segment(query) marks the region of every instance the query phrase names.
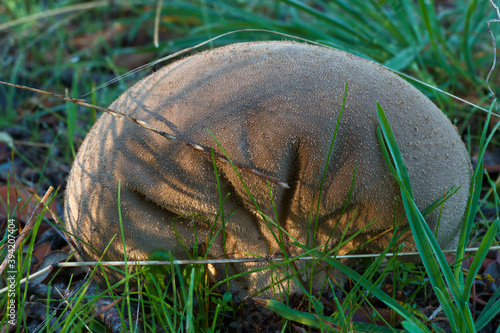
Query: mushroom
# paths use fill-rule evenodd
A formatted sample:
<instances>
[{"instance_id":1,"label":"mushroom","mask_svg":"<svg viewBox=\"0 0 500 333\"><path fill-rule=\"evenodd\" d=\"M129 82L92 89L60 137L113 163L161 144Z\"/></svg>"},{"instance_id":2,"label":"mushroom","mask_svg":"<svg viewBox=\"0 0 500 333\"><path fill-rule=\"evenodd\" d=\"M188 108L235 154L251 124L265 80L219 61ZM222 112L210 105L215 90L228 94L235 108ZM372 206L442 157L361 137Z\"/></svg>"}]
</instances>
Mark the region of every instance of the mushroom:
<instances>
[{"instance_id":1,"label":"mushroom","mask_svg":"<svg viewBox=\"0 0 500 333\"><path fill-rule=\"evenodd\" d=\"M395 221L406 221L399 188L383 158L376 132L377 124L376 101L382 106L392 127L408 170L417 206L422 210L440 198L453 186L460 188L441 208L425 216L429 225L434 231L440 218L437 239L442 248L450 248L456 245L469 193L471 166L467 152L456 130L444 114L419 91L383 66L338 50L285 41L234 44L190 56L164 67L127 90L110 106L182 140L223 156L222 147L233 163L290 184L288 189L267 181L257 174L240 170L240 177L229 163L213 159L175 141L171 141L126 119L104 114L94 125L81 146L69 176L65 206L66 227L71 234L70 239L84 260L98 260L109 244L104 259L123 260L124 252L120 228L120 211L128 260L146 260L153 251L169 251L178 259L187 259L193 247L204 243L210 258L248 257L249 253L264 257L285 251L291 256L303 253L286 233L303 244L331 248L364 229L361 233L341 247L339 255L355 250L380 251L386 248L392 233L373 238L394 226ZM266 270L230 279L231 290L239 297L255 292L271 284L277 273ZM230 275L266 266L266 263L236 263L227 267ZM344 96L346 82L348 86L345 105L328 166L326 162ZM403 239L407 251L415 248L411 234ZM216 278L223 279L227 269L215 266ZM123 276L109 269L108 274L115 281ZM320 200L319 192L324 171L325 176ZM291 285L289 290L298 291L299 287Z\"/></svg>"}]
</instances>

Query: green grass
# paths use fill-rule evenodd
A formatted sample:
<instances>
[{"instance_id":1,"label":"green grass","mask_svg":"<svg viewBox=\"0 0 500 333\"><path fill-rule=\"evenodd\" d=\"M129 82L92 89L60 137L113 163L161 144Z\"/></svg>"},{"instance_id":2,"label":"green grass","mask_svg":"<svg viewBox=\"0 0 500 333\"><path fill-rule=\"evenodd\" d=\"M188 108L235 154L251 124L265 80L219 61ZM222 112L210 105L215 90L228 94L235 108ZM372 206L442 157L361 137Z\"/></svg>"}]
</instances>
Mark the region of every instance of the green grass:
<instances>
[{"instance_id":1,"label":"green grass","mask_svg":"<svg viewBox=\"0 0 500 333\"><path fill-rule=\"evenodd\" d=\"M155 17L158 1L115 1L111 7L108 1L80 4L76 1L42 2L4 0L0 6L0 35L2 66L0 80L22 84L75 97L82 96L101 84L138 66L229 31L243 29L265 29L294 35L341 49L378 62L394 70L406 73L425 83L469 100L487 108L491 101L484 83L492 60L491 45L485 22L495 16L487 1L470 1L440 2L436 5L423 1L370 0L302 1L297 0L224 2L220 1L162 1L159 27L159 47L154 46ZM140 323L144 331L154 331L160 327L176 332L209 332L224 331L223 318L233 318L238 310L229 294L219 294L208 282L208 276L204 269L183 270L169 265L170 285L156 279L166 273L145 267L127 277L124 297L109 296L106 289L91 297L85 295L87 283L78 294L65 296L66 303L55 297L47 297L47 304L58 304L64 308L47 314L61 319L46 322L43 327L48 333L59 327L69 330L106 331L95 312L98 301L110 297L117 302L123 329L134 327L133 313L137 309L148 320ZM21 160L40 177L33 184L41 189L50 185L59 186L45 173L48 169L70 164L81 141L96 118L96 112L0 85L0 131L22 132L23 141L46 144L42 159L35 159L16 142L14 146L14 160ZM499 291L492 296L486 310L478 318L474 318L465 303L469 299L474 273L490 245L498 240L498 221L481 221L488 229L466 278L458 265L451 267L446 263L413 200L405 168L387 122L380 109L381 142L385 143L387 163L394 166L393 172L401 187L404 206L419 248L428 277L454 332L476 332L499 312ZM346 331L352 328L374 332L376 328L352 322L353 312L364 304L371 304L368 296L374 295L404 318L404 327L411 332L428 332L427 317L407 304L402 305L381 291L379 283L385 274L392 274L402 282L413 266L393 260L382 264L384 253L370 264L362 276L316 249L297 244L316 258L312 263L324 260L358 282L344 297L344 303L335 298L339 310L329 317L325 315L323 305L305 290L308 300L308 311L297 312L284 304L271 302L266 305L287 320L286 328L291 330L292 321L326 330L334 324ZM500 145L497 129L489 115L420 84L416 84L453 122L472 150L478 154L466 219L457 251L457 260L462 259L472 231L479 227L473 223L483 208L499 209L498 178L483 180L483 157L487 150ZM144 73L140 73L98 90L89 97L94 104L106 106ZM214 47L234 42L283 39L282 36L262 31L250 31L228 35L205 46ZM27 257L19 249L17 283L25 275L33 248L35 228L23 243ZM16 282L16 304L29 304L26 291L22 291ZM17 332L27 323L22 306L18 315ZM130 277L143 276L150 284L132 284ZM425 290L424 275L412 283ZM497 74L490 83L494 92L499 87ZM8 320L6 312L2 311L0 327ZM6 307L7 297L1 295L0 308ZM286 260L285 264L294 272L293 260ZM493 32L498 37L499 28L492 24ZM381 327L380 332L395 331ZM265 217L271 223L277 222L271 217ZM231 217L221 216L222 222Z\"/></svg>"}]
</instances>

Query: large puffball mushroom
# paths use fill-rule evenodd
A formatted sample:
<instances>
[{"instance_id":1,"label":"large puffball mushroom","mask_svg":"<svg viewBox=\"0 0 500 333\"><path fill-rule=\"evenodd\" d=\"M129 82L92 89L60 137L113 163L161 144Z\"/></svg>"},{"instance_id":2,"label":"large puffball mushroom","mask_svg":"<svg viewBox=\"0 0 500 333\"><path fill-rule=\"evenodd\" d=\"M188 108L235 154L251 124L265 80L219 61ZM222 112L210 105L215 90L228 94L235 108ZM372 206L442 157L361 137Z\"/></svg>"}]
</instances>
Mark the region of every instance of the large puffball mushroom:
<instances>
[{"instance_id":1,"label":"large puffball mushroom","mask_svg":"<svg viewBox=\"0 0 500 333\"><path fill-rule=\"evenodd\" d=\"M289 189L268 182L257 175L240 170L241 180L230 164L216 160L217 173L210 157L176 141L171 141L128 120L104 114L94 125L80 148L69 177L65 206L66 225L72 242L84 260L98 260L109 244L104 260L124 260L124 251L120 228L119 203L128 260L146 260L154 250L169 251L178 259L186 259L196 243L204 243L212 258L235 257L248 257L250 253L264 257L283 252L276 239L281 237L288 255L299 255L302 250L290 244L292 239L272 224L271 219L297 241L310 246L326 245L330 249L372 223L356 237L342 246L339 253L346 253L367 242L361 250L380 251L386 248L392 233L387 233L372 242L368 241L393 226L402 217L405 222L400 190L383 158L376 132L377 125L376 101L382 106L390 123L407 167L417 206L422 210L443 196L452 186L461 187L441 208L425 216L429 225L434 231L440 217L437 239L443 249L456 246L469 192L471 167L466 149L452 124L436 106L415 88L382 66L347 53L322 47L290 42L259 42L235 44L200 53L170 64L142 80L121 95L110 107L147 123L152 127L222 155L214 136L233 162L289 184ZM231 290L240 298L269 285L283 274L265 270L230 280ZM347 83L346 101L318 205L319 189ZM264 263L237 263L228 268L230 275L268 265ZM411 234L402 240L407 251L415 249ZM223 279L226 269L216 266L216 278ZM119 279L121 275L109 270L111 279ZM216 175L221 179L219 193ZM247 186L255 202L248 194L243 184ZM300 275L307 280L308 270ZM300 290L292 285L290 291Z\"/></svg>"}]
</instances>

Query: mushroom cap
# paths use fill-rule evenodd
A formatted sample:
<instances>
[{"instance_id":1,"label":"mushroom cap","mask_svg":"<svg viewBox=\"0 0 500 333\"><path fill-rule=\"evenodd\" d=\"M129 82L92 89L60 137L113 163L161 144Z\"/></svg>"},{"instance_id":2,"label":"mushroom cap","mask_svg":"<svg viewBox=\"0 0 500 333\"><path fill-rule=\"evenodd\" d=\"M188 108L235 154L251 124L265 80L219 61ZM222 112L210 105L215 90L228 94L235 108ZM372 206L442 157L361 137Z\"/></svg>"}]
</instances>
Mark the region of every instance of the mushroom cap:
<instances>
[{"instance_id":1,"label":"mushroom cap","mask_svg":"<svg viewBox=\"0 0 500 333\"><path fill-rule=\"evenodd\" d=\"M98 260L109 244L105 257L111 260L123 260L124 252L120 228L120 210L128 260L145 260L156 250L171 251L176 258L186 258L196 242L210 248L210 256L246 256L251 253L265 257L283 251L276 240L280 231L268 221L274 220L297 241L310 246L325 245L331 248L370 225L357 236L342 246L340 254L350 252L394 225L394 221L405 220L400 191L382 156L376 132L377 124L376 101L382 106L391 125L409 173L416 204L422 210L441 197L453 186L461 187L442 207L437 238L443 248L455 247L466 205L470 186L471 166L467 152L456 130L444 114L417 89L382 66L338 50L291 42L258 42L236 44L196 54L173 63L146 77L121 95L110 107L190 143L213 148L215 153L223 154L215 139L235 163L288 183L291 189L284 189L250 173L240 171L241 180L229 164L216 161L217 173L212 159L176 141L170 141L125 119L103 114L88 134L79 151L69 176L65 207L66 226L79 253L85 260ZM241 296L270 284L272 276L269 270L231 280L232 285ZM388 233L358 250L380 251L386 248L392 233ZM326 162L347 84L348 88L344 109L328 167ZM239 273L265 264L231 264L229 273ZM436 210L425 216L429 226L435 231L440 212ZM292 239L282 233L283 241L289 254L301 254L300 249L289 244ZM413 238L409 236L403 239L406 250L414 250ZM319 191L325 169L325 177L319 204ZM113 280L121 276L110 271ZM249 196L243 182L254 197ZM120 201L117 195L120 181ZM352 184L352 196L347 201Z\"/></svg>"}]
</instances>

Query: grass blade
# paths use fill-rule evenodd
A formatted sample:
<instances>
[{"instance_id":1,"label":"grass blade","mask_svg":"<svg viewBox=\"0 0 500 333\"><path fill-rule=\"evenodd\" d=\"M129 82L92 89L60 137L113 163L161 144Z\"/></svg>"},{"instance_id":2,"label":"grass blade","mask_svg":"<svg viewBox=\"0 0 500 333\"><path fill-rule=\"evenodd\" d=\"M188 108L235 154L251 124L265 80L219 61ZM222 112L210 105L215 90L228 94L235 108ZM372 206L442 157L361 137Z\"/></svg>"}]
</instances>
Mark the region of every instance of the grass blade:
<instances>
[{"instance_id":1,"label":"grass blade","mask_svg":"<svg viewBox=\"0 0 500 333\"><path fill-rule=\"evenodd\" d=\"M464 286L463 294L463 298L467 299L470 294L472 286L474 282L475 277L480 268L482 263L486 256L498 232L499 220L497 218L489 228L487 232L482 241L470 267L467 276Z\"/></svg>"},{"instance_id":2,"label":"grass blade","mask_svg":"<svg viewBox=\"0 0 500 333\"><path fill-rule=\"evenodd\" d=\"M193 299L194 291L195 269L192 269L191 271L188 296L186 307L186 332L190 333L195 332L194 320L193 311Z\"/></svg>"},{"instance_id":3,"label":"grass blade","mask_svg":"<svg viewBox=\"0 0 500 333\"><path fill-rule=\"evenodd\" d=\"M389 143L388 148L394 160L395 168L403 183L403 184L408 191L411 199L413 199L413 195L411 190L411 186L409 176L401 154L395 140L394 135L388 121L386 116L382 108L377 101L377 111L382 130L386 139Z\"/></svg>"},{"instance_id":4,"label":"grass blade","mask_svg":"<svg viewBox=\"0 0 500 333\"><path fill-rule=\"evenodd\" d=\"M471 181L469 200L465 214L457 250L456 259L457 262L461 262L464 258L466 245L468 244L468 238L470 234L476 213L478 209L478 204L481 191L483 176L483 159L486 147L490 142L494 134L498 129L500 125L500 121L495 125L487 138L486 135L488 130L494 104L495 106L497 101L494 101L491 106L488 115L484 124L478 150L478 162ZM455 275L457 279L461 270L460 266L457 266L455 270Z\"/></svg>"},{"instance_id":5,"label":"grass blade","mask_svg":"<svg viewBox=\"0 0 500 333\"><path fill-rule=\"evenodd\" d=\"M450 320L451 325L458 329L457 325L461 328L467 327L468 331L473 332L474 328L472 324L472 316L449 265L434 236L414 202L408 175L402 157L387 119L381 106L377 102L377 109L379 120L384 138L378 129L379 139L384 157L388 165L401 188L402 198L408 220L411 228L415 243L420 254L423 263L428 273L432 285L446 314ZM443 275L449 287L454 299L455 304L447 292L442 292L446 287ZM391 164L384 141L387 142L395 168Z\"/></svg>"}]
</instances>

